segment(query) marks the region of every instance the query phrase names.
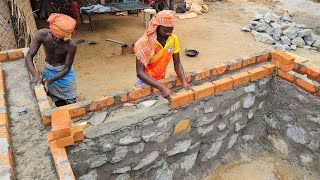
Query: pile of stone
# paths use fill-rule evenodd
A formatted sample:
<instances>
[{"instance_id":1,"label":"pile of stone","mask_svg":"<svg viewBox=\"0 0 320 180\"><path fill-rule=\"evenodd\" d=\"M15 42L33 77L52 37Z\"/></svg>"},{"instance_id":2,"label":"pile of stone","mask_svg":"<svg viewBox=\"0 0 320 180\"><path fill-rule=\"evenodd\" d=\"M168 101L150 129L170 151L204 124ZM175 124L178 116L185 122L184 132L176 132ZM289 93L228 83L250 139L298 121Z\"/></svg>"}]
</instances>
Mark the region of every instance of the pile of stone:
<instances>
[{"instance_id":1,"label":"pile of stone","mask_svg":"<svg viewBox=\"0 0 320 180\"><path fill-rule=\"evenodd\" d=\"M281 17L275 14L267 13L264 15L258 14L252 19L248 25L242 28L242 31L247 32L251 32L254 36L256 40L264 43L273 45L275 43L274 48L278 50L296 50L297 47L302 48L308 49L312 49L320 51L320 37L313 33L312 29L307 29L307 26L302 24L297 24L293 22L289 14L285 12Z\"/></svg>"}]
</instances>

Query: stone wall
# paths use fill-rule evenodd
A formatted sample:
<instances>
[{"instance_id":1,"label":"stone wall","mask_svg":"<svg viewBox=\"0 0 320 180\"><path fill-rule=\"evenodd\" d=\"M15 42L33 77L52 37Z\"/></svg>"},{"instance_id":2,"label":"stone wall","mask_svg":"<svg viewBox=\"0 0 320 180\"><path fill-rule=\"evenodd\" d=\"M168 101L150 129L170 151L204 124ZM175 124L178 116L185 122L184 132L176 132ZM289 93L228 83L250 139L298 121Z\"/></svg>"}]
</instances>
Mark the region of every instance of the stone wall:
<instances>
[{"instance_id":1,"label":"stone wall","mask_svg":"<svg viewBox=\"0 0 320 180\"><path fill-rule=\"evenodd\" d=\"M277 93L270 93L270 97L269 101L273 102L272 106L267 107L260 115L261 120L267 124L266 129L269 137L267 137L276 150L283 154L285 158L291 159L291 162L295 162L305 167L310 170L314 170L318 171L320 167L320 102L319 98L297 88L293 85L283 80L278 80L277 85L278 90Z\"/></svg>"},{"instance_id":2,"label":"stone wall","mask_svg":"<svg viewBox=\"0 0 320 180\"><path fill-rule=\"evenodd\" d=\"M247 126L248 121L254 118L255 114L264 107L265 100L269 99L272 76L268 76L258 81L249 83L215 95L207 97L200 101L195 102L177 109L171 109L168 102L160 97L155 104L149 108L141 107L134 107L118 109L109 113L107 119L102 119L103 123L88 127L84 130L85 138L83 142L67 148L68 157L75 175L80 179L127 179L130 177L140 179L177 179L180 177L200 171L206 166L210 165L211 160L221 157L232 148L242 134L242 130ZM101 112L100 115L106 117L106 113ZM98 112L94 116L99 116Z\"/></svg>"}]
</instances>

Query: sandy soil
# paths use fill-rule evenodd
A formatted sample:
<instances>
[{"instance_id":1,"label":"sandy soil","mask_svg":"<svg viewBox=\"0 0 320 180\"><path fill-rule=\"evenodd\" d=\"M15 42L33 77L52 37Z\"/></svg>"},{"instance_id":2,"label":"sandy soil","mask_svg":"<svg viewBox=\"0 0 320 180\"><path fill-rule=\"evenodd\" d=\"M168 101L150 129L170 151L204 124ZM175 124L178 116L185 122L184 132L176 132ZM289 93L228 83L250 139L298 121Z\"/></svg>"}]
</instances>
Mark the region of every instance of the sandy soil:
<instances>
[{"instance_id":1,"label":"sandy soil","mask_svg":"<svg viewBox=\"0 0 320 180\"><path fill-rule=\"evenodd\" d=\"M213 174L205 179L208 180L301 180L305 178L312 179L317 179L315 176L311 177L301 167L299 168L278 157L274 155L264 153L257 156L248 157L248 160L219 166L215 169Z\"/></svg>"},{"instance_id":2,"label":"sandy soil","mask_svg":"<svg viewBox=\"0 0 320 180\"><path fill-rule=\"evenodd\" d=\"M193 19L181 20L177 18L174 33L178 35L180 41L182 62L185 70L194 70L219 63L227 61L266 49L272 49L272 46L257 42L250 33L241 32L240 29L248 23L256 13L274 12L280 14L282 9L286 8L296 12L293 18L296 23L304 23L316 31L320 24L318 20L320 16L319 5L307 0L280 0L282 3L274 3L273 0L229 0L226 2L213 2L209 4L210 12L199 16ZM114 39L129 44L133 44L145 31L142 13L138 18L134 15L126 17L122 17L109 15L97 15L93 16L93 24L94 32L91 32L89 24L83 24L79 22L74 38L76 40L82 39L87 40L83 43L78 45L78 49L74 65L76 70L78 85L78 94L79 100L88 99L92 99L112 91L133 87L136 75L135 68L135 55L121 55L121 45L105 41L106 38ZM320 53L313 50L298 49L294 53L304 57L310 61L305 64L320 67L319 63ZM184 49L195 49L200 52L199 56L192 58L187 57L184 53ZM172 72L174 71L171 63L167 71ZM92 41L99 43L94 45L88 43Z\"/></svg>"}]
</instances>

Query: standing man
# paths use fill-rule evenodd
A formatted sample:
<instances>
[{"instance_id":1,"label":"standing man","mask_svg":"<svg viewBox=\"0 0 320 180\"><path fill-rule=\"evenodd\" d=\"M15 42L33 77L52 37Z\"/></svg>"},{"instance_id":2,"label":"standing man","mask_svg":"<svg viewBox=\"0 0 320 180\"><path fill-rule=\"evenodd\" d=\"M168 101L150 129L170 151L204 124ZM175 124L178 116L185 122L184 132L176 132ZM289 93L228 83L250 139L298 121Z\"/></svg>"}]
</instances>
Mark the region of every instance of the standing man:
<instances>
[{"instance_id":1,"label":"standing man","mask_svg":"<svg viewBox=\"0 0 320 180\"><path fill-rule=\"evenodd\" d=\"M187 90L192 90L190 86L186 81L182 65L180 61L179 49L180 51L179 42L177 36L172 33L174 28L174 20L175 12L168 10L163 10L154 16L151 20L148 28L145 34L136 42L134 47L136 58L136 69L138 78L135 84L137 86L145 83L151 86L160 90L163 97L168 99L173 93L172 91L157 81L165 78L167 66L173 56L174 67L175 71L183 86Z\"/></svg>"},{"instance_id":2,"label":"standing man","mask_svg":"<svg viewBox=\"0 0 320 180\"><path fill-rule=\"evenodd\" d=\"M43 82L49 97L51 97L57 107L65 105L76 102L76 79L74 69L72 66L77 47L75 42L71 38L71 36L74 31L76 25L76 21L72 18L66 15L54 13L49 16L48 21L50 24L50 29L42 29L37 32L33 40L25 59L26 65L28 69L32 75L31 85L33 86L41 84ZM42 73L43 81L42 80L39 75L36 71L33 62L33 58L39 49L42 44L45 50L46 58L44 62L44 69Z\"/></svg>"}]
</instances>

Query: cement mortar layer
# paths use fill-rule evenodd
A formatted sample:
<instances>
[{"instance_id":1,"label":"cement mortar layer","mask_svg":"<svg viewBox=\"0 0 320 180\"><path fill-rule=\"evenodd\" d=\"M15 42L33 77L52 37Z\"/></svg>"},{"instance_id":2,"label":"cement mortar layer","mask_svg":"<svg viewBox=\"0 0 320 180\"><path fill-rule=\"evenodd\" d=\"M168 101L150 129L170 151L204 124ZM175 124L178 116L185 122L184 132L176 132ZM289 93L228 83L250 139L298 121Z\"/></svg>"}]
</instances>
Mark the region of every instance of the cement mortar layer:
<instances>
[{"instance_id":1,"label":"cement mortar layer","mask_svg":"<svg viewBox=\"0 0 320 180\"><path fill-rule=\"evenodd\" d=\"M213 160L222 156L232 149L234 145L242 141L240 137L243 131L247 126L248 122L257 117L257 113L262 110L273 91L274 78L268 76L258 81L220 93L177 109L171 109L168 102L160 97L155 104L149 108L137 107L118 109L108 113L107 117L103 120L97 120L98 125L89 127L84 130L85 138L83 142L67 148L67 153L75 175L79 179L127 179L131 178L142 179L178 179L194 172L199 172L205 166Z\"/></svg>"}]
</instances>

